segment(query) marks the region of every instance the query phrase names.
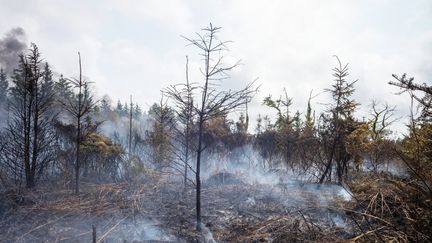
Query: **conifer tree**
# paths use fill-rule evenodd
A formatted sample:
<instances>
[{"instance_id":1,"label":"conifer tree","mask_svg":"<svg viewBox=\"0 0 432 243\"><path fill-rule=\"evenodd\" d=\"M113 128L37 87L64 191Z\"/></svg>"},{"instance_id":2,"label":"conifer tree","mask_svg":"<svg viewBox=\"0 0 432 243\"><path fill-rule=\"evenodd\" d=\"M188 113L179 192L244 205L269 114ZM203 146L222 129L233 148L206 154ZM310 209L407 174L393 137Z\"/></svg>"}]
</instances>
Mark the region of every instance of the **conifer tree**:
<instances>
[{"instance_id":1,"label":"conifer tree","mask_svg":"<svg viewBox=\"0 0 432 243\"><path fill-rule=\"evenodd\" d=\"M14 72L12 79L14 85L11 89L11 108L12 118L8 125L8 139L11 141L7 152L9 155L7 162L14 173L21 169L25 172L25 181L28 188L34 187L38 177L43 172L46 167L54 158L55 147L54 145L55 137L50 123L51 117L48 113L52 104L52 93L44 89L43 82L44 72L41 66L42 61L38 47L33 43L27 55L21 54L18 67Z\"/></svg>"},{"instance_id":2,"label":"conifer tree","mask_svg":"<svg viewBox=\"0 0 432 243\"><path fill-rule=\"evenodd\" d=\"M7 97L9 88L9 84L7 78L7 76L3 69L4 68L0 68L0 104L5 104L7 100Z\"/></svg>"},{"instance_id":3,"label":"conifer tree","mask_svg":"<svg viewBox=\"0 0 432 243\"><path fill-rule=\"evenodd\" d=\"M354 101L351 97L355 90L353 85L358 81L348 82L346 79L349 74L348 71L348 64L343 65L337 56L335 56L338 62L338 67L333 68L334 83L330 89L326 89L331 95L333 102L330 106L327 116L324 116L324 122L327 123L327 133L329 143L327 145L328 156L324 171L320 179L320 183L323 183L326 179L331 180L331 170L334 162L336 165L337 182L342 184L343 177L347 175L348 169L349 154L346 147L346 139L355 129L355 123L353 114L358 104Z\"/></svg>"}]
</instances>

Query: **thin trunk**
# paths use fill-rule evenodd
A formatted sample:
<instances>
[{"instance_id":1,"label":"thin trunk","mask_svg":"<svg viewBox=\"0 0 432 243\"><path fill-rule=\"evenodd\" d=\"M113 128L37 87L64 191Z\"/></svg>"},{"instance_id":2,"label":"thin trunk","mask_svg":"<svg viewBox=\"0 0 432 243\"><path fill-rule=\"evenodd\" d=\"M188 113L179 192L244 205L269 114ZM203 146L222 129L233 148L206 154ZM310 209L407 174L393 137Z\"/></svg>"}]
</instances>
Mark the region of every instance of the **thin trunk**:
<instances>
[{"instance_id":1,"label":"thin trunk","mask_svg":"<svg viewBox=\"0 0 432 243\"><path fill-rule=\"evenodd\" d=\"M202 114L200 114L199 129L198 147L197 154L196 175L196 215L197 223L196 227L198 231L201 231L201 191L200 170L201 159L202 147L202 140L203 126L204 122L202 116Z\"/></svg>"},{"instance_id":2,"label":"thin trunk","mask_svg":"<svg viewBox=\"0 0 432 243\"><path fill-rule=\"evenodd\" d=\"M33 134L34 132L33 138L32 159L30 175L31 175L31 186L32 188L35 184L36 169L38 154L38 143L39 123L38 125L39 120L39 116L38 85L38 74L36 69L37 67L35 63L34 72L35 77L34 82L34 108L33 129Z\"/></svg>"},{"instance_id":3,"label":"thin trunk","mask_svg":"<svg viewBox=\"0 0 432 243\"><path fill-rule=\"evenodd\" d=\"M199 128L198 135L199 133L198 144L197 154L196 175L196 197L197 225L196 227L198 231L201 231L201 189L200 172L200 168L202 148L202 141L204 121L204 115L207 97L208 85L209 79L210 51L212 35L210 38L209 50L208 48L205 59L206 76L205 77L205 85L203 91L201 110L199 116Z\"/></svg>"},{"instance_id":4,"label":"thin trunk","mask_svg":"<svg viewBox=\"0 0 432 243\"><path fill-rule=\"evenodd\" d=\"M190 122L192 115L192 109L191 98L190 89L189 78L188 65L189 59L188 61L188 56L186 56L186 79L187 97L186 118L186 125L185 142L185 146L186 152L185 150L185 154L184 181L184 195L186 195L187 187L187 175L188 169L189 153L189 149L190 129Z\"/></svg>"},{"instance_id":5,"label":"thin trunk","mask_svg":"<svg viewBox=\"0 0 432 243\"><path fill-rule=\"evenodd\" d=\"M184 191L186 194L187 184L187 180L188 164L188 160L189 156L188 152L189 148L188 149L188 144L186 144L185 160L184 173Z\"/></svg>"},{"instance_id":6,"label":"thin trunk","mask_svg":"<svg viewBox=\"0 0 432 243\"><path fill-rule=\"evenodd\" d=\"M26 125L26 135L27 135L25 143L25 152L24 150L25 156L25 161L26 169L25 167L26 179L26 187L31 188L34 184L31 171L30 155L31 133L31 115L33 100L31 87L31 80L28 80L27 75L28 70L26 66L25 72L26 79L26 89L29 89L24 92L28 92L28 97L29 99L27 105L27 112L25 116L26 118L25 127Z\"/></svg>"},{"instance_id":7,"label":"thin trunk","mask_svg":"<svg viewBox=\"0 0 432 243\"><path fill-rule=\"evenodd\" d=\"M80 159L79 161L80 153L81 133L81 129L82 103L82 77L81 58L80 54L78 51L79 61L79 85L78 102L77 123L77 127L76 148L76 153L75 174L75 193L79 195L79 179Z\"/></svg>"},{"instance_id":8,"label":"thin trunk","mask_svg":"<svg viewBox=\"0 0 432 243\"><path fill-rule=\"evenodd\" d=\"M323 183L326 177L330 170L330 177L331 175L331 171L332 161L334 156L335 150L336 145L335 142L333 142L332 147L329 158L327 163L326 168L319 181L319 183Z\"/></svg>"},{"instance_id":9,"label":"thin trunk","mask_svg":"<svg viewBox=\"0 0 432 243\"><path fill-rule=\"evenodd\" d=\"M133 120L132 107L133 103L132 102L132 94L130 97L130 109L129 126L129 145L128 143L129 160L131 160L132 152L131 153L132 141L132 118Z\"/></svg>"},{"instance_id":10,"label":"thin trunk","mask_svg":"<svg viewBox=\"0 0 432 243\"><path fill-rule=\"evenodd\" d=\"M97 241L96 226L94 225L92 225L92 243L96 243Z\"/></svg>"},{"instance_id":11,"label":"thin trunk","mask_svg":"<svg viewBox=\"0 0 432 243\"><path fill-rule=\"evenodd\" d=\"M28 80L27 77L27 65L24 65L24 88L23 109L23 122L24 142L24 146L23 150L24 156L24 166L26 181L26 186L29 187L29 179L28 181L30 169L29 157L29 138L30 134L27 123L28 124L30 124L29 117L28 119L28 114L30 114L30 112L28 112L27 95Z\"/></svg>"},{"instance_id":12,"label":"thin trunk","mask_svg":"<svg viewBox=\"0 0 432 243\"><path fill-rule=\"evenodd\" d=\"M80 162L79 158L80 154L80 145L81 129L80 125L81 121L80 122L80 117L78 117L77 122L77 129L76 148L76 154L75 173L75 193L78 194L79 194L79 168Z\"/></svg>"},{"instance_id":13,"label":"thin trunk","mask_svg":"<svg viewBox=\"0 0 432 243\"><path fill-rule=\"evenodd\" d=\"M332 140L332 145L330 153L330 156L327 163L326 168L324 172L319 181L319 183L323 183L326 177L330 170L330 180L331 178L331 172L332 162L336 149L337 143L340 138L339 129L339 113L340 101L341 97L339 96L338 96L334 113L333 114L333 119L335 130L335 136L333 142ZM338 167L337 170L339 170Z\"/></svg>"}]
</instances>

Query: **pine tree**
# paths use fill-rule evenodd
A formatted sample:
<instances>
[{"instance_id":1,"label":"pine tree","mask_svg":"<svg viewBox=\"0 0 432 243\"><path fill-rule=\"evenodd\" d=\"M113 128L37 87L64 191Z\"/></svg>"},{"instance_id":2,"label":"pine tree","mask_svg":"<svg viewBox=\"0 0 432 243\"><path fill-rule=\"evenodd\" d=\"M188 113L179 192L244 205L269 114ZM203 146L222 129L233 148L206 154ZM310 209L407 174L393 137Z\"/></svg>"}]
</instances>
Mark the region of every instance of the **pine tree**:
<instances>
[{"instance_id":1,"label":"pine tree","mask_svg":"<svg viewBox=\"0 0 432 243\"><path fill-rule=\"evenodd\" d=\"M314 119L312 111L311 103L312 95L312 90L311 92L308 100L306 113L305 118L305 125L307 129L312 129L314 125Z\"/></svg>"},{"instance_id":2,"label":"pine tree","mask_svg":"<svg viewBox=\"0 0 432 243\"><path fill-rule=\"evenodd\" d=\"M53 73L48 63L45 63L44 68L42 79L42 91L47 93L48 94L53 94L54 90Z\"/></svg>"},{"instance_id":3,"label":"pine tree","mask_svg":"<svg viewBox=\"0 0 432 243\"><path fill-rule=\"evenodd\" d=\"M166 102L162 97L159 103L160 104L154 103L149 110L148 114L153 120L152 129L146 133L146 139L147 143L151 146L152 152L153 162L157 169L162 169L168 166L172 156L171 152L172 142L171 138L175 120L175 114L173 109L168 106Z\"/></svg>"},{"instance_id":4,"label":"pine tree","mask_svg":"<svg viewBox=\"0 0 432 243\"><path fill-rule=\"evenodd\" d=\"M353 85L358 81L349 82L345 79L349 75L348 70L348 64L343 65L337 56L336 56L339 66L333 69L335 79L331 89L327 89L325 90L331 94L334 103L330 104L330 108L327 116L324 116L324 122L327 123L327 130L330 133L325 135L330 143L328 149L328 160L320 180L322 184L327 177L331 181L331 170L334 161L336 164L336 170L338 183L342 183L343 177L347 175L348 169L349 154L346 147L346 139L355 129L355 123L353 114L358 104L354 101L351 97L355 90Z\"/></svg>"},{"instance_id":5,"label":"pine tree","mask_svg":"<svg viewBox=\"0 0 432 243\"><path fill-rule=\"evenodd\" d=\"M120 101L120 100L117 101L116 110L115 108L116 113L120 116L123 116L123 106L121 102Z\"/></svg>"},{"instance_id":6,"label":"pine tree","mask_svg":"<svg viewBox=\"0 0 432 243\"><path fill-rule=\"evenodd\" d=\"M142 111L141 107L137 104L135 104L133 111L134 114L133 115L134 117L139 119L142 115Z\"/></svg>"},{"instance_id":7,"label":"pine tree","mask_svg":"<svg viewBox=\"0 0 432 243\"><path fill-rule=\"evenodd\" d=\"M108 95L104 95L100 102L100 108L102 112L106 114L106 113L111 111L111 101Z\"/></svg>"},{"instance_id":8,"label":"pine tree","mask_svg":"<svg viewBox=\"0 0 432 243\"><path fill-rule=\"evenodd\" d=\"M89 130L91 130L91 118L90 116L94 111L98 101L94 101L92 93L90 91L90 82L84 79L82 73L82 69L81 56L78 51L79 77L69 80L70 84L76 91L75 95L69 100L65 103L64 107L70 114L74 120L74 124L76 131L75 144L76 148L75 159L75 193L79 195L79 185L80 169L82 165L81 150L82 144L85 140Z\"/></svg>"},{"instance_id":9,"label":"pine tree","mask_svg":"<svg viewBox=\"0 0 432 243\"><path fill-rule=\"evenodd\" d=\"M6 73L4 71L2 67L0 70L0 104L2 104L6 103L7 99L8 92L9 86Z\"/></svg>"},{"instance_id":10,"label":"pine tree","mask_svg":"<svg viewBox=\"0 0 432 243\"><path fill-rule=\"evenodd\" d=\"M257 134L257 135L261 134L261 133L263 129L262 120L263 122L263 120L260 114L258 114L256 127L255 130Z\"/></svg>"},{"instance_id":11,"label":"pine tree","mask_svg":"<svg viewBox=\"0 0 432 243\"><path fill-rule=\"evenodd\" d=\"M60 102L61 104L65 104L67 101L72 99L74 95L73 93L72 86L68 80L62 75L60 75L60 77L53 85L53 87L55 95L56 100Z\"/></svg>"},{"instance_id":12,"label":"pine tree","mask_svg":"<svg viewBox=\"0 0 432 243\"><path fill-rule=\"evenodd\" d=\"M123 116L127 116L129 113L130 106L129 106L128 102L125 102L123 106L123 108L122 112Z\"/></svg>"},{"instance_id":13,"label":"pine tree","mask_svg":"<svg viewBox=\"0 0 432 243\"><path fill-rule=\"evenodd\" d=\"M19 66L15 70L12 78L14 85L11 89L11 109L12 117L11 121L8 125L9 147L7 153L12 156L17 156L9 158L9 168L16 170L24 170L26 185L29 188L34 187L37 179L43 171L47 164L53 161L55 149L53 145L55 141L55 137L50 126L50 117L48 113L52 104L52 93L48 93L42 88L44 72L41 69L41 60L40 53L36 45L32 44L28 55L20 55ZM12 171L13 174L18 171Z\"/></svg>"}]
</instances>

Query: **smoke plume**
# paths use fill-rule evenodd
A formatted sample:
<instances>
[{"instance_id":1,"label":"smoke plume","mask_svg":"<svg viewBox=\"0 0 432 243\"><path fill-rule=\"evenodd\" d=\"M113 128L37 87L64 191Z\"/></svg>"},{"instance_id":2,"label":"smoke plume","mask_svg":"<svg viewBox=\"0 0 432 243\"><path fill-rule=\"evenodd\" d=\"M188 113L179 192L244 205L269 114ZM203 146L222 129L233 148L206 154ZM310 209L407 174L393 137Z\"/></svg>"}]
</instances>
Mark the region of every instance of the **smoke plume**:
<instances>
[{"instance_id":1,"label":"smoke plume","mask_svg":"<svg viewBox=\"0 0 432 243\"><path fill-rule=\"evenodd\" d=\"M7 74L11 74L14 68L15 69L18 62L18 55L27 49L26 39L27 40L25 32L23 28L18 27L12 29L8 32L5 35L0 41L0 67L4 69Z\"/></svg>"}]
</instances>

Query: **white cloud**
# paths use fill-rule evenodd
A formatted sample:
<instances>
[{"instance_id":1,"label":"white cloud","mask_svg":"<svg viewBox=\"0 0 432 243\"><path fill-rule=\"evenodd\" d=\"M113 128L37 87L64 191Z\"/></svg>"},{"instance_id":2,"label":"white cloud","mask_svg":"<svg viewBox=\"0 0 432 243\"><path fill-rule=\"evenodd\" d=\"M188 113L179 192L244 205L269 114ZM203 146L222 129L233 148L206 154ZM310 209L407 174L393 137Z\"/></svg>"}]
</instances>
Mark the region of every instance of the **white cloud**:
<instances>
[{"instance_id":1,"label":"white cloud","mask_svg":"<svg viewBox=\"0 0 432 243\"><path fill-rule=\"evenodd\" d=\"M282 94L282 88L286 87L289 95L294 97L294 109L304 110L310 90L317 94L332 84L331 68L337 63L332 55L336 54L345 62L350 62L351 79L359 79L355 98L364 105L359 115L364 114L371 99L386 101L397 106L400 116L407 114L408 97L399 97L392 94L398 90L388 85L392 73L407 73L422 82L431 82L432 66L432 2L425 0L406 1L372 0L358 1L336 0L325 1L299 0L256 1L248 0L225 1L176 0L164 1L151 0L101 1L9 1L3 0L0 11L0 29L4 33L14 26L21 26L26 30L30 40L37 43L48 61L52 62L58 71L68 76L77 75L76 52L81 51L85 65L84 69L87 76L94 80L100 93L108 93L115 99L126 99L132 92L142 104L149 104L157 100L160 89L184 79L184 55L190 54L192 79L196 80L200 60L196 50L188 47L180 35L191 36L210 22L223 27L220 37L224 40L234 40L230 45L231 52L227 56L228 63L241 58L243 64L236 69L231 80L224 87L240 87L258 77L262 85L260 94L250 107L252 118L259 113L268 114L273 112L260 106L263 97L269 94L276 96ZM328 100L327 94L322 94L314 100L317 109Z\"/></svg>"}]
</instances>

